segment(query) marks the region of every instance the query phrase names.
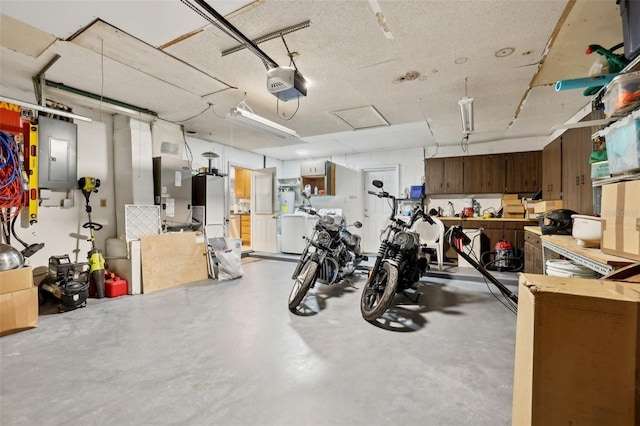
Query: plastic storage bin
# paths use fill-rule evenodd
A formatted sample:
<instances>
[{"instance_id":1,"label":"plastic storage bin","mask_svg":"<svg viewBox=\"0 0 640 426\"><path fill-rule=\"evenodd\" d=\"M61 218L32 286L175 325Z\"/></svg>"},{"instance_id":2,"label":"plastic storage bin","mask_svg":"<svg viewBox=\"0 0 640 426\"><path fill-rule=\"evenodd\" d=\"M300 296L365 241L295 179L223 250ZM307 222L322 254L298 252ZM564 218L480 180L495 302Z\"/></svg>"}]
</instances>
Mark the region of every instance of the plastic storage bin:
<instances>
[{"instance_id":1,"label":"plastic storage bin","mask_svg":"<svg viewBox=\"0 0 640 426\"><path fill-rule=\"evenodd\" d=\"M630 60L632 60L640 54L640 2L636 0L618 0L617 2L620 6L620 12L623 29L624 51L625 57Z\"/></svg>"},{"instance_id":2,"label":"plastic storage bin","mask_svg":"<svg viewBox=\"0 0 640 426\"><path fill-rule=\"evenodd\" d=\"M607 152L610 173L613 175L629 172L640 169L640 110L633 112L624 118L616 122L607 128L601 131L606 140Z\"/></svg>"},{"instance_id":3,"label":"plastic storage bin","mask_svg":"<svg viewBox=\"0 0 640 426\"><path fill-rule=\"evenodd\" d=\"M640 71L619 75L612 80L607 87L607 90L603 97L604 111L607 116L620 116L625 114L640 104Z\"/></svg>"},{"instance_id":4,"label":"plastic storage bin","mask_svg":"<svg viewBox=\"0 0 640 426\"><path fill-rule=\"evenodd\" d=\"M601 161L599 162L591 163L591 179L596 179L607 178L611 176L609 169L608 161Z\"/></svg>"}]
</instances>

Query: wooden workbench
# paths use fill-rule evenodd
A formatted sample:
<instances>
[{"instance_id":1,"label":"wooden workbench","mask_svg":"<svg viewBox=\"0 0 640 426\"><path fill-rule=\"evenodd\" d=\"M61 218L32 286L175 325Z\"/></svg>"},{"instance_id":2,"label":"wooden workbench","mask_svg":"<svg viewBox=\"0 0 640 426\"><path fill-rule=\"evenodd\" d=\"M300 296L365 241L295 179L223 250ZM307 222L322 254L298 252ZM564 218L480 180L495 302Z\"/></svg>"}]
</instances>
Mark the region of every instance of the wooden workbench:
<instances>
[{"instance_id":1,"label":"wooden workbench","mask_svg":"<svg viewBox=\"0 0 640 426\"><path fill-rule=\"evenodd\" d=\"M546 260L545 249L553 251L579 264L587 267L603 275L610 273L616 268L635 263L633 260L606 254L597 248L587 248L577 245L575 238L569 235L541 235L543 254L543 264L546 264Z\"/></svg>"}]
</instances>

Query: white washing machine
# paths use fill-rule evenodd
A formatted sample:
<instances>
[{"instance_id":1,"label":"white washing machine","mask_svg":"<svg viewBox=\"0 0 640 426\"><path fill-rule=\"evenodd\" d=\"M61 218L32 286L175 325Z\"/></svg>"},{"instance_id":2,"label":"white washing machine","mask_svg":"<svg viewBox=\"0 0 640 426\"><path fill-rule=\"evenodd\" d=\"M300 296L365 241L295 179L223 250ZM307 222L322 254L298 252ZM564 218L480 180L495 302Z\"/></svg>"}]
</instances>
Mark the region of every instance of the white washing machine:
<instances>
[{"instance_id":1,"label":"white washing machine","mask_svg":"<svg viewBox=\"0 0 640 426\"><path fill-rule=\"evenodd\" d=\"M472 243L468 245L463 247L464 252L468 254L472 258L481 264L481 235L482 231L479 229L463 229L463 232L468 236ZM458 256L458 267L473 268L473 266L459 255Z\"/></svg>"},{"instance_id":2,"label":"white washing machine","mask_svg":"<svg viewBox=\"0 0 640 426\"><path fill-rule=\"evenodd\" d=\"M310 235L317 220L318 219L303 212L293 214L283 214L281 217L281 251L285 253L296 254L301 254L306 246L306 242L302 237Z\"/></svg>"}]
</instances>

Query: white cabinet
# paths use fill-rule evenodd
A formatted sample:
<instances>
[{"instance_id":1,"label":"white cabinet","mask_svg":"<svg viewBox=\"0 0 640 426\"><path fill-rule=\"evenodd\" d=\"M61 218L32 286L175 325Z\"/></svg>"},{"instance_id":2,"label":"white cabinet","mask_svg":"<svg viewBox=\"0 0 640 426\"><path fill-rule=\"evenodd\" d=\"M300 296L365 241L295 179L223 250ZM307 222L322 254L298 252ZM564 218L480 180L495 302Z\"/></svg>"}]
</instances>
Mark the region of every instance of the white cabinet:
<instances>
[{"instance_id":1,"label":"white cabinet","mask_svg":"<svg viewBox=\"0 0 640 426\"><path fill-rule=\"evenodd\" d=\"M322 160L315 161L305 162L301 164L301 170L300 174L302 177L309 176L322 176L326 174L326 161Z\"/></svg>"}]
</instances>

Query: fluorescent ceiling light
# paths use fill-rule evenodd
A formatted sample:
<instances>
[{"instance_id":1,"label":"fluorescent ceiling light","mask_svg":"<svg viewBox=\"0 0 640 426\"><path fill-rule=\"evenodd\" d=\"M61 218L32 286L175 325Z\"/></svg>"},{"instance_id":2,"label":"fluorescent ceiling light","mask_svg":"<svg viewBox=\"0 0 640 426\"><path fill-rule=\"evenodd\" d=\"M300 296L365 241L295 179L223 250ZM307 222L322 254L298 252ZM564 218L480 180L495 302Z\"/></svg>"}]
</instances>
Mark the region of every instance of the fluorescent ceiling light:
<instances>
[{"instance_id":1,"label":"fluorescent ceiling light","mask_svg":"<svg viewBox=\"0 0 640 426\"><path fill-rule=\"evenodd\" d=\"M468 134L474 131L474 124L473 103L474 99L465 96L458 101L460 109L461 118L462 126L462 130L464 134Z\"/></svg>"},{"instance_id":2,"label":"fluorescent ceiling light","mask_svg":"<svg viewBox=\"0 0 640 426\"><path fill-rule=\"evenodd\" d=\"M64 117L89 122L93 120L87 117L71 113L53 108L46 107L34 104L0 96L0 102L5 102L35 110Z\"/></svg>"},{"instance_id":3,"label":"fluorescent ceiling light","mask_svg":"<svg viewBox=\"0 0 640 426\"><path fill-rule=\"evenodd\" d=\"M285 139L288 138L298 138L299 136L295 131L257 115L243 108L232 108L225 118L230 121L258 131L277 137Z\"/></svg>"}]
</instances>

